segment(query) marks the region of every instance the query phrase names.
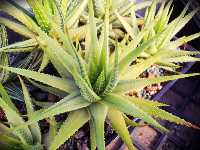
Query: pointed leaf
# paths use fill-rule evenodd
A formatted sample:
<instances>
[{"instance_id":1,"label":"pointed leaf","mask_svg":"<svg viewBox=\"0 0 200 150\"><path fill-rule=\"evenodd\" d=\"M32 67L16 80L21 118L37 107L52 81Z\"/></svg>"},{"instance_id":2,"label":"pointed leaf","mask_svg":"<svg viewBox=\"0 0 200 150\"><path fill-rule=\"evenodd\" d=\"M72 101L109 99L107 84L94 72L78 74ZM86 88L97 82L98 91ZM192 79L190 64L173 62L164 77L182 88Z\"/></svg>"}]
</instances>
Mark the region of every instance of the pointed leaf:
<instances>
[{"instance_id":1,"label":"pointed leaf","mask_svg":"<svg viewBox=\"0 0 200 150\"><path fill-rule=\"evenodd\" d=\"M143 111L133 104L126 99L120 96L113 93L110 94L105 97L100 101L99 102L108 106L112 108L116 109L125 113L133 116L143 120L163 130L167 132L170 132L167 129L163 127L159 124L152 118Z\"/></svg>"},{"instance_id":2,"label":"pointed leaf","mask_svg":"<svg viewBox=\"0 0 200 150\"><path fill-rule=\"evenodd\" d=\"M75 6L71 12L66 15L66 24L67 28L71 28L71 27L76 21L76 19L77 21L79 17L85 8L88 2L88 0L80 0L82 1L78 1L80 2Z\"/></svg>"},{"instance_id":3,"label":"pointed leaf","mask_svg":"<svg viewBox=\"0 0 200 150\"><path fill-rule=\"evenodd\" d=\"M37 83L30 79L28 79L29 81L37 87L48 92L56 95L62 98L66 97L66 96L69 94L65 92L56 88L52 87L48 87Z\"/></svg>"},{"instance_id":4,"label":"pointed leaf","mask_svg":"<svg viewBox=\"0 0 200 150\"><path fill-rule=\"evenodd\" d=\"M52 106L46 109L42 109L38 111L37 111L33 114L30 115L35 116L34 118L28 121L23 124L19 125L16 127L4 133L5 134L9 133L13 131L24 127L38 121L43 119L46 118L62 113L70 111L89 106L91 103L83 99L79 91L75 91L68 96L58 102Z\"/></svg>"},{"instance_id":5,"label":"pointed leaf","mask_svg":"<svg viewBox=\"0 0 200 150\"><path fill-rule=\"evenodd\" d=\"M98 149L105 150L105 146L104 133L104 123L106 116L108 108L107 106L99 103L95 103L91 104L88 108L88 111L91 117L91 120L93 124L95 135L96 142L97 146Z\"/></svg>"},{"instance_id":6,"label":"pointed leaf","mask_svg":"<svg viewBox=\"0 0 200 150\"><path fill-rule=\"evenodd\" d=\"M112 127L117 133L125 143L129 149L129 150L133 150L135 149L132 143L127 127L124 119L121 112L112 108L108 108L108 112L106 118L106 119L108 123L110 119L111 121L111 125Z\"/></svg>"},{"instance_id":7,"label":"pointed leaf","mask_svg":"<svg viewBox=\"0 0 200 150\"><path fill-rule=\"evenodd\" d=\"M4 24L6 26L13 30L21 35L26 37L29 38L34 38L32 37L37 36L37 34L35 33L27 27L18 23L3 17L0 17L0 22Z\"/></svg>"},{"instance_id":8,"label":"pointed leaf","mask_svg":"<svg viewBox=\"0 0 200 150\"><path fill-rule=\"evenodd\" d=\"M165 111L156 107L146 104L148 103L138 101L133 98L128 96L124 96L125 98L134 104L142 110L146 112L148 114L152 116L156 117L170 121L181 124L192 127L198 129L200 129L194 125L190 124L190 123L185 121L185 120L179 118L173 115L172 114Z\"/></svg>"},{"instance_id":9,"label":"pointed leaf","mask_svg":"<svg viewBox=\"0 0 200 150\"><path fill-rule=\"evenodd\" d=\"M59 89L67 92L70 93L78 89L77 85L74 82L74 81L69 80L53 76L42 73L40 73L28 70L15 68L2 66L0 64L0 68L3 68L16 73L29 78L37 80L41 82L49 85L53 87L55 87ZM49 82L50 81L52 82Z\"/></svg>"},{"instance_id":10,"label":"pointed leaf","mask_svg":"<svg viewBox=\"0 0 200 150\"><path fill-rule=\"evenodd\" d=\"M55 137L49 148L49 150L54 150L58 148L61 145L71 136L82 126L90 119L89 115L86 109L87 108L83 108L71 112L70 114L61 127L58 133Z\"/></svg>"},{"instance_id":11,"label":"pointed leaf","mask_svg":"<svg viewBox=\"0 0 200 150\"><path fill-rule=\"evenodd\" d=\"M136 79L124 80L120 80L117 86L113 92L121 95L122 94L128 93L128 92L136 90L139 90L143 88L148 85L150 85L156 83L163 82L171 80L175 80L176 79L188 77L198 75L200 75L200 73L195 73L191 74L177 75L168 76L153 78L146 78Z\"/></svg>"},{"instance_id":12,"label":"pointed leaf","mask_svg":"<svg viewBox=\"0 0 200 150\"><path fill-rule=\"evenodd\" d=\"M34 111L34 107L32 103L32 100L26 87L21 77L18 74L18 77L21 83L24 95L24 97L26 105L27 113L33 113ZM41 143L41 134L40 129L38 123L38 122L31 124L29 127L32 134L34 144L35 143ZM29 120L33 118L34 117L29 117Z\"/></svg>"}]
</instances>

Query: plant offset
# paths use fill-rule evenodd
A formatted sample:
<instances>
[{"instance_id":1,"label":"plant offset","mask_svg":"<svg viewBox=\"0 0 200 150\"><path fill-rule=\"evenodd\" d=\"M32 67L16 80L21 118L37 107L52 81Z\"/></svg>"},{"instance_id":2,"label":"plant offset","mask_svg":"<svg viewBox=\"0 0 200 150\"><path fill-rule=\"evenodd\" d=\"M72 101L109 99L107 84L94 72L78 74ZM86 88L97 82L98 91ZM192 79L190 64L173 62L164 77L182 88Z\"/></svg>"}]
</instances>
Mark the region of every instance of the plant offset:
<instances>
[{"instance_id":1,"label":"plant offset","mask_svg":"<svg viewBox=\"0 0 200 150\"><path fill-rule=\"evenodd\" d=\"M153 78L136 78L151 65L157 65L174 72L171 68L176 66L172 62L200 61L198 59L188 56L200 53L198 52L190 52L175 49L185 41L189 41L200 36L200 33L171 42L170 40L198 10L198 8L187 16L183 17L191 1L189 1L182 13L175 20L168 24L168 20L171 13L169 10L172 1L164 8L164 1L155 18L156 1L152 1L150 9L146 11L144 22L145 22L141 30L137 27L134 7L132 0L130 3L132 7L127 7L123 1L117 1L120 7L112 7L113 1L88 1L82 0L79 7L79 1L68 2L66 1L47 0L41 1L33 0L35 1L28 1L33 10L34 14L21 9L22 20L26 20L24 24L31 28L30 33L35 32L31 40L0 48L0 51L6 52L21 51L26 50L31 51L35 47L44 52L42 66L38 72L5 65L1 63L0 67L4 69L21 75L29 78L29 81L38 87L53 93L63 98L58 102L51 106L46 107L37 111L33 110L28 93L22 80L19 76L23 89L27 106L29 120L26 122L16 123L21 117L18 113L12 113L18 117L14 117L9 113L16 110L2 86L0 87L2 96L0 105L4 110L6 115L9 116L8 123L12 128L5 128L2 123L1 137L8 137L4 140L0 140L0 143L4 143L5 149L41 149L41 144L40 133L36 127L28 131L26 126L33 127L40 120L47 118L51 124L49 131L43 140L45 148L51 150L57 149L81 127L88 122L90 126L91 148L93 150L97 148L101 150L105 149L104 132L104 128L105 122L110 123L112 127L123 140L129 149L134 149L126 124L140 127L144 126L131 121L126 114L139 118L167 132L171 132L153 120L152 116L199 129L199 128L181 119L158 108L158 106L168 106L164 104L143 99L126 96L126 93L139 90L151 84L192 76L200 74L175 75ZM73 12L69 18L75 19L74 23L78 21L74 17L79 18L81 5L82 11L89 8L89 19L87 24L78 28L79 36L74 40L67 21L66 12ZM119 43L117 35L114 37L109 35L115 30L110 26L115 23L111 19L112 15L116 15L115 21L120 21L121 25L127 33ZM58 77L46 74L40 72L46 65L49 60L52 63L62 77ZM70 112L66 120L60 125L54 121L54 116L65 112ZM14 22L8 21L4 18L0 17L0 21L8 27L12 27ZM8 8L19 6L10 1L0 1ZM130 24L120 15L130 13L132 21ZM121 14L116 12L116 8L128 9ZM49 86L40 85L31 79L41 82ZM39 18L45 18L49 22L43 26L44 21ZM82 49L80 39L84 39L84 49ZM13 139L11 132L17 136L18 141ZM110 44L114 47L114 52L110 53ZM79 32L83 27L85 32ZM136 65L129 65L134 61ZM32 136L37 138L31 141ZM172 60L172 56L177 58ZM74 8L67 10L73 6ZM72 31L76 31L75 27Z\"/></svg>"}]
</instances>

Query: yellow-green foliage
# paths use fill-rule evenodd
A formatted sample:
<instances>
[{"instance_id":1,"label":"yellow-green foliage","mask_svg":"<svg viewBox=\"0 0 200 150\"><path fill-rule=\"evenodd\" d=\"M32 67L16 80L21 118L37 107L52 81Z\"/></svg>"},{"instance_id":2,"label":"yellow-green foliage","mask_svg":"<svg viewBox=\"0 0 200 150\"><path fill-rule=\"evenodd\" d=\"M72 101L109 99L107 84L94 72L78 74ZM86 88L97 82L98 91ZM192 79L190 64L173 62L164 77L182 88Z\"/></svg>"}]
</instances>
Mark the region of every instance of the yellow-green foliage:
<instances>
[{"instance_id":1,"label":"yellow-green foliage","mask_svg":"<svg viewBox=\"0 0 200 150\"><path fill-rule=\"evenodd\" d=\"M150 32L156 23L156 21L150 19L148 25L146 25L137 33L131 41L125 38L119 43L117 38L112 42L116 50L110 55L109 36L109 20L110 12L117 14L118 19L123 21L123 19L111 5L109 0L106 5L101 5L101 9L96 15L104 13L103 25L99 40L97 37L97 28L93 5L99 1L89 0L88 6L89 10L89 27L85 42L86 47L85 52L81 49L79 41L76 44L76 48L67 30L62 30L55 20L49 16L48 17L54 30L52 34L52 38L37 25L30 17L26 16L26 18L40 37L35 39L45 54L59 72L62 77L57 77L46 74L33 71L0 65L0 68L2 68L38 81L50 85L52 88L46 88L41 85L40 87L50 91L56 89L53 93L64 97L60 101L51 106L47 106L44 108L35 112L28 112L27 116L31 117L29 121L17 126L3 134L4 135L16 130L23 128L45 118L50 118L50 122L54 122L53 116L66 112L71 112L61 126L59 132L48 134L53 143L47 145L47 149L51 150L55 150L79 129L83 125L89 121L91 137L91 149L95 150L97 146L99 150L105 150L104 131L104 122L111 122L112 127L124 141L130 150L134 149L125 123L137 126L141 126L130 121L124 114L128 114L141 119L167 132L170 132L151 117L153 116L199 129L199 128L173 115L158 108L157 106L165 106L157 102L149 101L131 97L125 96L127 92L140 89L152 84L196 75L200 73L193 74L177 75L148 79L137 79L136 77L156 62L166 56L171 55L169 50L158 51L153 54L155 55L145 54L149 57L141 63L134 64L134 72L132 69L131 63L143 54L145 50L152 46L152 44L162 37L171 34L172 25L166 26L157 33L153 34L141 43L142 39ZM58 124L53 123L55 127L49 130L54 131ZM179 22L184 13L174 22ZM132 28L126 23L124 23L127 28ZM60 40L64 44L60 46ZM45 47L41 40L46 43ZM150 8L150 12L154 11ZM32 81L33 84L38 85Z\"/></svg>"}]
</instances>

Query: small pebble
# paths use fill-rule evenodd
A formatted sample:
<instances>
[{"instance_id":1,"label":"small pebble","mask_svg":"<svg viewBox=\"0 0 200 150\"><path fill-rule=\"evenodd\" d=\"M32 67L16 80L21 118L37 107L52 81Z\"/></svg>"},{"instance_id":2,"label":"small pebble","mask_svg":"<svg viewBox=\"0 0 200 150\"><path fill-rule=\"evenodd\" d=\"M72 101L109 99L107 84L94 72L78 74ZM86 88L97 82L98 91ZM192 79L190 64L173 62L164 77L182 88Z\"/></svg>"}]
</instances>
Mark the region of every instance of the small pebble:
<instances>
[{"instance_id":1,"label":"small pebble","mask_svg":"<svg viewBox=\"0 0 200 150\"><path fill-rule=\"evenodd\" d=\"M50 102L54 102L56 99L56 95L52 94L50 94L48 95L48 99Z\"/></svg>"}]
</instances>

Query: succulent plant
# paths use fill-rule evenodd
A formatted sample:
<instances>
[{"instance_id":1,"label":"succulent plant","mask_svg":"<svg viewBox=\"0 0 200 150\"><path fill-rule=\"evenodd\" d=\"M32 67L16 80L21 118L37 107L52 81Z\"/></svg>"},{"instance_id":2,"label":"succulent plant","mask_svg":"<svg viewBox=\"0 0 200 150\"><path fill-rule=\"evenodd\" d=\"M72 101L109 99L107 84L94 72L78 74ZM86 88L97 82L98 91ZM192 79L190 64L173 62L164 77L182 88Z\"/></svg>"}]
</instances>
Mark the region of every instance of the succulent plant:
<instances>
[{"instance_id":1,"label":"succulent plant","mask_svg":"<svg viewBox=\"0 0 200 150\"><path fill-rule=\"evenodd\" d=\"M30 64L29 69L34 69L40 64L41 60L39 53L34 50L29 54L26 56L24 56L24 53L17 53L11 61L11 57L5 52L0 52L0 64L6 66L10 66L20 68L26 68ZM17 85L13 82L12 81L18 76L14 73L12 73L4 69L0 69L0 83L4 85L4 87L9 95L11 99L20 100L20 101L24 101L22 89L16 86ZM4 47L7 46L8 41L7 36L7 34L5 26L2 24L0 24L0 47ZM37 58L37 62L35 62L36 56Z\"/></svg>"},{"instance_id":2,"label":"succulent plant","mask_svg":"<svg viewBox=\"0 0 200 150\"><path fill-rule=\"evenodd\" d=\"M142 29L152 24L153 21L157 22L151 27L151 28L145 35L142 39L140 43L141 44L153 36L159 33L165 28L167 28L165 32L162 33L162 36L153 42L152 45L143 52L141 54L138 58L138 62L142 62L142 60L146 59L155 54L166 52L170 50L171 52L164 56L155 63L156 64L170 71L171 71L175 72L170 68L176 68L181 67L173 63L183 62L200 61L200 59L192 57L189 55L193 55L200 54L200 52L194 52L186 51L186 47L184 46L185 48L181 50L177 49L177 47L200 36L200 33L198 33L191 35L187 37L182 37L174 41L170 40L182 29L200 8L199 6L190 13L186 15L185 14L192 0L188 1L188 2L181 14L175 19L169 23L169 19L173 10L173 6L170 10L171 3L172 5L173 0L169 1L165 7L165 2L164 0L158 11L156 15L156 7L157 1L153 0L151 5L149 9L147 7L146 12L144 18L145 21L143 27L142 25ZM115 11L116 14L121 23L127 32L131 32L129 34L131 38L135 38L136 35L140 33L138 28L136 26L136 28L128 24L128 23L123 17L119 15L117 11ZM136 14L131 12L131 16Z\"/></svg>"},{"instance_id":3,"label":"succulent plant","mask_svg":"<svg viewBox=\"0 0 200 150\"><path fill-rule=\"evenodd\" d=\"M89 25L82 26L78 28L78 19L83 10L87 4L87 0L76 0L71 2L64 0L59 2L55 0L46 0L42 1L38 0L27 0L28 3L33 12L33 13L27 10L13 1L11 0L0 0L0 9L17 19L22 23L15 22L4 17L0 16L0 22L2 23L16 32L29 39L22 42L20 42L6 46L0 49L0 51L11 52L29 52L36 48L37 43L34 37L39 35L28 21L24 15L25 14L32 18L40 27L44 31L50 36L52 37L52 33L55 32L52 28L51 23L48 18L46 13L48 13L63 31L68 28L72 39L74 40L78 37L83 38L80 36L84 35L84 34ZM48 57L44 54L42 63L39 71L42 71L49 61ZM38 36L38 40L45 46L44 40L43 42Z\"/></svg>"},{"instance_id":4,"label":"succulent plant","mask_svg":"<svg viewBox=\"0 0 200 150\"><path fill-rule=\"evenodd\" d=\"M0 148L3 150L10 150L14 149L19 150L25 150L30 149L39 150L43 150L43 146L41 144L41 135L39 126L37 122L29 126L27 126L6 135L1 135L0 138ZM23 117L18 110L9 97L9 96L4 88L0 82L0 95L1 93L0 101L0 105L4 112L6 116L7 122L1 123L0 124L0 134L1 134L21 124L25 123ZM26 104L27 112L30 113L34 112L34 108L30 96L26 87L23 81L19 75L20 82L21 82L24 95L25 102ZM28 117L29 120L33 117ZM9 125L11 127L9 127L5 125Z\"/></svg>"},{"instance_id":5,"label":"succulent plant","mask_svg":"<svg viewBox=\"0 0 200 150\"><path fill-rule=\"evenodd\" d=\"M127 44L123 41L119 43L116 37L115 42L115 51L110 55L108 40L109 32L109 14L110 2L108 1L106 8L106 12L102 30L99 40L98 40L92 0L89 0L89 11L90 33L86 36L84 53L78 42L75 47L67 30L62 31L58 25L48 16L54 30L53 38L50 38L30 17L26 16L31 25L41 38L36 37L37 42L53 64L59 61L61 65L57 67L58 71L65 75L65 77L57 77L46 74L23 69L4 66L0 65L1 68L5 69L38 81L51 86L51 91L53 88L58 95L63 95L63 99L51 106L48 106L35 112L30 112L26 115L32 117L30 120L8 131L4 132L4 135L32 124L45 118L52 120L53 116L66 112L71 112L63 123L49 146L48 150L55 150L80 128L84 124L89 121L90 126L91 148L93 150L97 148L101 150L105 149L104 132L104 122L111 122L112 127L125 142L129 149L134 149L127 129L126 124L137 126L144 126L131 121L131 120L123 114L125 113L141 119L167 132L171 132L153 120L152 116L192 127L200 129L188 122L158 108L157 106L168 106L164 104L143 99L126 96L129 91L137 90L149 85L160 82L197 75L199 73L193 74L177 75L154 78L137 79L136 77L150 66L169 52L160 52L153 55L148 58L141 63L131 66L130 65L144 50L150 47L152 42L161 37L166 31L169 32L170 26L166 27L161 31L140 44L141 40L148 32L154 26L155 22L145 26L135 38ZM54 36L56 33L65 46L61 46ZM40 38L44 41L49 48L44 47L40 41ZM126 71L130 69L135 69L132 74Z\"/></svg>"}]
</instances>

